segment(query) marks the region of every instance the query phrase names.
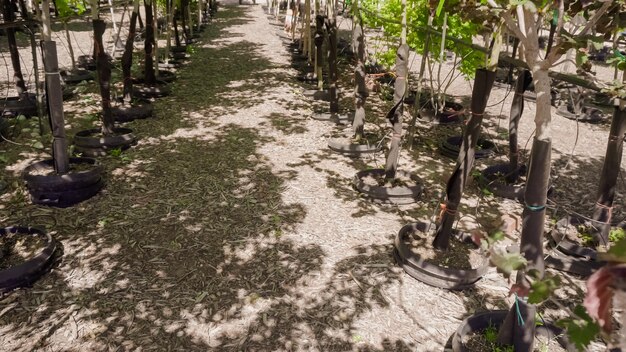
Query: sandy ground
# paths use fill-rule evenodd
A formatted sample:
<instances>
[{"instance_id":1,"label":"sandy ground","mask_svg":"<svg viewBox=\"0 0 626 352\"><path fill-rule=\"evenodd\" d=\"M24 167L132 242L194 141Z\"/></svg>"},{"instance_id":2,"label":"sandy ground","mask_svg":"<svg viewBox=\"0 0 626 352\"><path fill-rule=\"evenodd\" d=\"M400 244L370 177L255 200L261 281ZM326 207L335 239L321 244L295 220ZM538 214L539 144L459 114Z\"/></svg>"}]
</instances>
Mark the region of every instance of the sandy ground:
<instances>
[{"instance_id":1,"label":"sandy ground","mask_svg":"<svg viewBox=\"0 0 626 352\"><path fill-rule=\"evenodd\" d=\"M112 170L105 197L122 197L141 182L154 189L152 202L133 197L133 210L113 210L105 216L94 211L98 197L83 204L77 213L94 216L70 221L67 212L30 207L30 211L55 215L59 229L53 231L64 245L64 258L53 274L29 290L18 291L0 301L0 351L124 350L327 351L440 351L464 318L477 310L508 307L511 303L506 281L492 269L473 289L459 293L433 288L411 278L395 265L391 253L395 233L407 222L428 219L438 210L446 180L455 163L440 156L435 147L402 150L401 167L425 178L428 189L419 204L395 207L374 204L357 196L350 185L356 171L385 163L383 153L358 161L331 153L327 148L328 139L343 129L309 118L316 106L300 94L303 88L291 79L297 72L289 65L291 57L261 6L228 4L223 13L240 13L242 18L216 18L225 27L218 37L209 37L199 50L233 50L240 47L249 48L219 62L224 71L238 72L237 61L252 58L264 64L248 75L238 75L212 91L219 102L197 107L181 97L180 106L170 100L157 106L161 123L174 126L167 133L147 134L152 130L133 125L142 138L130 154L135 161ZM555 115L553 134L557 198L569 201L558 206L579 209L592 206L598 165L603 161L608 125L583 125ZM234 130L257 141L253 154L242 149L230 157L241 155L256 166L241 170L210 164L238 183L234 190L208 190L207 169L193 169L196 162L174 152L182 148L192 154L213 143L239 142L239 136L227 134ZM499 218L507 214L519 215L522 207L516 202L485 197L470 183L459 227L492 229ZM505 145L499 132L507 125L507 113L512 97L504 88L494 88L487 113L485 133ZM9 194L0 210L2 224L32 220L21 208L27 201L16 201ZM277 204L249 195L267 186L257 176L266 172L281 179ZM163 173L178 171L186 175L182 183L198 191L188 196L195 204L182 207L167 196L186 199L187 193L170 194L182 185L167 183ZM226 216L238 220L230 227L218 227L221 220L194 208L208 202L221 203ZM421 125L417 137L434 142L461 129ZM534 103L527 103L521 127L520 142L524 148L533 131ZM249 206L251 196L265 212L261 221L248 223L247 213L235 210ZM154 224L140 223L132 217L135 208L154 208ZM91 51L89 31L76 31L78 53ZM448 93L467 100L471 84L460 79ZM581 282L572 278L563 297L579 296ZM624 186L621 178L615 213L622 216ZM16 177L27 163L7 164L6 173ZM170 163L166 170L154 172L155 158ZM187 74L187 79L211 85L208 77ZM265 234L264 225L282 220L286 223ZM71 238L61 229L71 229L85 237ZM69 59L60 46L60 61L68 65ZM22 48L24 66L28 68L27 48ZM244 230L240 237L229 238L229 233L239 231ZM131 213L129 217L119 218L117 211ZM192 248L204 248L204 252L183 252ZM420 63L417 57L411 65L414 72ZM175 240L161 234L180 234ZM172 117L170 113L180 114L180 122ZM580 199L580 204L572 204L571 197ZM181 110L168 110L168 103ZM213 152L226 152L217 145ZM561 195L571 190L576 196ZM200 188L212 196L206 199Z\"/></svg>"}]
</instances>

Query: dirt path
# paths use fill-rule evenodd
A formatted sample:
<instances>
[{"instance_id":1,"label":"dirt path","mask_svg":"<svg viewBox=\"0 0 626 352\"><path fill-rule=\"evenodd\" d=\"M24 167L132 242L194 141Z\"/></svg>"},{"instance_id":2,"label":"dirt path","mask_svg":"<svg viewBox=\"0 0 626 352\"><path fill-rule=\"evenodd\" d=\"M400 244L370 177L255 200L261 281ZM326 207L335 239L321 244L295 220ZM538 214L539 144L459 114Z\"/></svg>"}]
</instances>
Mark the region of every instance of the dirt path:
<instances>
[{"instance_id":1,"label":"dirt path","mask_svg":"<svg viewBox=\"0 0 626 352\"><path fill-rule=\"evenodd\" d=\"M414 281L395 265L391 254L393 239L400 227L413 219L431 217L454 161L442 160L434 149L417 155L403 151L403 167L419 172L430 186L422 202L414 206L395 207L377 206L357 197L350 185L356 171L383 163L382 155L361 162L327 152L327 140L338 128L309 118L314 105L300 94L302 87L296 83L288 52L261 6L227 4L205 33L189 64L180 71L171 96L156 103L157 119L129 123L141 141L121 156L108 156L102 160L108 175L106 189L98 196L71 209L50 209L30 205L20 188L13 188L1 198L0 219L7 224L45 225L64 245L61 263L32 289L17 291L0 301L0 351L114 351L118 350L233 351L313 350L318 351L439 351L464 317L480 308L507 307L507 286L496 272L490 272L474 289L464 292L447 292ZM479 189L472 190L467 204L480 203L477 212L497 212L503 201L481 198ZM23 160L7 166L16 180L25 163L38 155L22 153ZM74 129L84 125L78 113L69 113L68 122ZM504 208L520 212L513 201ZM497 215L479 214L479 218Z\"/></svg>"}]
</instances>

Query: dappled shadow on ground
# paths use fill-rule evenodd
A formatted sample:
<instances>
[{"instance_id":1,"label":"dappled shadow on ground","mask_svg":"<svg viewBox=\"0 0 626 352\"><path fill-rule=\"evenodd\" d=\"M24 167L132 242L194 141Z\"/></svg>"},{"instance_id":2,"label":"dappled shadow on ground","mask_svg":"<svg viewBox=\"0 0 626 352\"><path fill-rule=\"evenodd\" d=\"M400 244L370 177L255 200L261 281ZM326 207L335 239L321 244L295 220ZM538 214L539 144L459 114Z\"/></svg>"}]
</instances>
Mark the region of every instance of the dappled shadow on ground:
<instances>
[{"instance_id":1,"label":"dappled shadow on ground","mask_svg":"<svg viewBox=\"0 0 626 352\"><path fill-rule=\"evenodd\" d=\"M58 266L32 288L17 291L0 300L0 344L9 350L26 351L42 348L57 350L158 349L171 350L273 350L308 349L412 350L416 346L383 338L382 347L368 344L352 332L370 308L388 306L384 290L401 279L398 271L391 271L391 246L358 246L336 263L325 263L326 254L318 244L299 244L284 235L295 230L308 214L303 204L286 202L282 196L284 184L298 176L293 170L276 171L259 149L276 141L255 127L237 124L226 117L262 104L267 88L284 78L269 61L255 54L258 44L239 42L198 48L189 66L180 71L179 81L173 86L172 96L156 103L157 119L129 123L141 139L137 146L121 154L102 158L108 185L99 195L67 210L31 206L17 177L19 160L11 160L15 181L0 208L2 223L43 226L62 242L65 251ZM239 8L225 8L219 15L216 27L204 36L210 39L223 34L222 30L245 21L246 12ZM295 122L284 124L271 115L261 119L283 133L304 133ZM246 52L250 66L233 59ZM323 271L333 272L328 280L318 280ZM94 121L85 120L74 125L83 129Z\"/></svg>"}]
</instances>

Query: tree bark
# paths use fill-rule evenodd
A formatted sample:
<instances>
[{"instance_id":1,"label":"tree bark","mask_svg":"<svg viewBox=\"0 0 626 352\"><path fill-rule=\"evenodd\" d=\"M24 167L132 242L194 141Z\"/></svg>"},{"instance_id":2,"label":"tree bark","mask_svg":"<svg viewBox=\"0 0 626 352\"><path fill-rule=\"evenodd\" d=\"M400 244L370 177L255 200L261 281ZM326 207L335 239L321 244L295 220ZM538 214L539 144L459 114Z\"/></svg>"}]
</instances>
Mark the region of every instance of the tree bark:
<instances>
[{"instance_id":1,"label":"tree bark","mask_svg":"<svg viewBox=\"0 0 626 352\"><path fill-rule=\"evenodd\" d=\"M520 72L516 81L514 95L510 112L509 135L509 149L510 171L509 175L507 175L507 183L515 183L518 178L519 161L518 132L519 123L524 109L524 99L523 95L532 81L531 73L527 70L524 70Z\"/></svg>"},{"instance_id":2,"label":"tree bark","mask_svg":"<svg viewBox=\"0 0 626 352\"><path fill-rule=\"evenodd\" d=\"M98 82L101 96L102 116L102 132L104 135L113 134L114 122L111 111L110 92L111 67L104 48L102 37L106 29L106 23L102 20L93 20L95 57L98 76Z\"/></svg>"},{"instance_id":3,"label":"tree bark","mask_svg":"<svg viewBox=\"0 0 626 352\"><path fill-rule=\"evenodd\" d=\"M123 83L124 81L123 94L123 99L126 104L130 104L132 97L132 81L131 72L133 56L134 40L136 33L137 20L138 14L139 4L138 0L134 1L134 8L130 20L128 37L125 44L125 50L122 59Z\"/></svg>"},{"instance_id":4,"label":"tree bark","mask_svg":"<svg viewBox=\"0 0 626 352\"><path fill-rule=\"evenodd\" d=\"M409 48L406 43L400 45L397 50L396 61L396 78L394 86L394 107L393 114L389 114L391 125L392 123L392 135L389 152L386 160L385 171L385 178L387 183L395 179L397 171L402 133L403 101L406 90L406 82L408 75L408 64Z\"/></svg>"},{"instance_id":5,"label":"tree bark","mask_svg":"<svg viewBox=\"0 0 626 352\"><path fill-rule=\"evenodd\" d=\"M365 113L365 109L364 107L369 93L366 86L365 61L365 40L361 17L358 8L358 0L354 0L353 7L354 14L353 17L354 26L352 38L352 43L356 57L356 63L354 72L355 84L355 114L352 126L354 134L354 139L357 141L364 137Z\"/></svg>"},{"instance_id":6,"label":"tree bark","mask_svg":"<svg viewBox=\"0 0 626 352\"><path fill-rule=\"evenodd\" d=\"M437 232L433 242L433 246L438 249L444 250L448 248L453 224L456 217L456 213L462 197L465 184L470 177L470 173L473 167L476 146L479 136L484 113L495 78L495 71L491 71L484 69L478 69L476 72L472 95L471 108L471 116L464 131L462 142L455 170L449 179L447 185L445 206L442 212L440 221L437 227Z\"/></svg>"},{"instance_id":7,"label":"tree bark","mask_svg":"<svg viewBox=\"0 0 626 352\"><path fill-rule=\"evenodd\" d=\"M337 29L335 4L334 0L330 0L327 5L328 7L328 15L326 18L326 25L328 33L329 43L329 53L328 57L329 75L330 113L334 115L339 113L339 101L337 91L338 72L337 67Z\"/></svg>"},{"instance_id":8,"label":"tree bark","mask_svg":"<svg viewBox=\"0 0 626 352\"><path fill-rule=\"evenodd\" d=\"M620 108L616 106L614 111L608 139L603 167L600 176L598 191L597 201L594 207L593 220L599 222L599 231L594 234L594 241L600 246L605 247L608 245L612 216L611 210L613 206L618 176L620 172L623 150L624 138L626 138L626 111L623 101Z\"/></svg>"},{"instance_id":9,"label":"tree bark","mask_svg":"<svg viewBox=\"0 0 626 352\"><path fill-rule=\"evenodd\" d=\"M173 21L174 37L176 46L181 46L181 42L178 29L178 25L176 17L177 17L178 10L175 10L174 12Z\"/></svg>"},{"instance_id":10,"label":"tree bark","mask_svg":"<svg viewBox=\"0 0 626 352\"><path fill-rule=\"evenodd\" d=\"M53 159L54 167L57 174L66 174L69 170L69 158L67 150L68 144L65 133L64 126L63 106L61 80L58 70L58 66L56 44L54 41L42 41L41 43L44 65L44 69L46 73L45 78L51 130L53 139L52 143ZM44 4L48 3L45 0Z\"/></svg>"},{"instance_id":11,"label":"tree bark","mask_svg":"<svg viewBox=\"0 0 626 352\"><path fill-rule=\"evenodd\" d=\"M152 85L156 84L156 78L154 66L153 45L155 38L153 23L153 19L152 0L144 0L146 22L145 27L146 32L144 49L145 53L145 81L147 85Z\"/></svg>"},{"instance_id":12,"label":"tree bark","mask_svg":"<svg viewBox=\"0 0 626 352\"><path fill-rule=\"evenodd\" d=\"M324 20L324 16L320 14L316 14L316 31L314 40L316 48L315 61L315 75L317 76L318 84L318 89L323 89L323 73L322 69L323 65L323 54L324 32L323 26Z\"/></svg>"},{"instance_id":13,"label":"tree bark","mask_svg":"<svg viewBox=\"0 0 626 352\"><path fill-rule=\"evenodd\" d=\"M19 98L22 99L26 98L27 90L21 69L20 58L15 35L15 29L11 27L6 29L6 33L13 70L14 75L13 75L16 88ZM3 15L5 22L11 22L15 20L11 0L4 0Z\"/></svg>"}]
</instances>

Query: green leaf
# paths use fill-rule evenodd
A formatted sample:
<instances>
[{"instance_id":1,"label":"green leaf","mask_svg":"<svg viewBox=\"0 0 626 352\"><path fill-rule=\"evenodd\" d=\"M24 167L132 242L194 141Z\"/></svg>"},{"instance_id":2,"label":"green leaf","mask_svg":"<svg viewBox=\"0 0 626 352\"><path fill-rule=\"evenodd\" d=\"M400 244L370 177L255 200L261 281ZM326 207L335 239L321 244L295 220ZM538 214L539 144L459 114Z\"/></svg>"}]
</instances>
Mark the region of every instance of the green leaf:
<instances>
[{"instance_id":1,"label":"green leaf","mask_svg":"<svg viewBox=\"0 0 626 352\"><path fill-rule=\"evenodd\" d=\"M580 305L576 305L573 312L576 316L563 319L557 322L557 325L567 330L568 337L570 342L574 343L578 350L584 350L590 343L600 333L600 328L587 313L584 307Z\"/></svg>"},{"instance_id":2,"label":"green leaf","mask_svg":"<svg viewBox=\"0 0 626 352\"><path fill-rule=\"evenodd\" d=\"M513 270L518 270L526 266L527 262L525 258L519 253L504 253L493 250L491 251L490 260L491 264L495 266L498 272L502 273L505 277L509 278Z\"/></svg>"},{"instance_id":3,"label":"green leaf","mask_svg":"<svg viewBox=\"0 0 626 352\"><path fill-rule=\"evenodd\" d=\"M560 285L560 278L556 276L546 276L546 278L536 281L531 284L531 288L528 297L528 302L534 304L538 304L546 300Z\"/></svg>"},{"instance_id":4,"label":"green leaf","mask_svg":"<svg viewBox=\"0 0 626 352\"><path fill-rule=\"evenodd\" d=\"M439 1L436 11L436 16L439 17L442 10L443 6L445 2L445 0L439 0Z\"/></svg>"},{"instance_id":5,"label":"green leaf","mask_svg":"<svg viewBox=\"0 0 626 352\"><path fill-rule=\"evenodd\" d=\"M626 263L626 239L621 239L616 243L605 253L598 253L599 259L605 261Z\"/></svg>"},{"instance_id":6,"label":"green leaf","mask_svg":"<svg viewBox=\"0 0 626 352\"><path fill-rule=\"evenodd\" d=\"M45 148L44 147L42 143L38 141L39 142L36 142L31 145L34 148L41 149Z\"/></svg>"}]
</instances>

